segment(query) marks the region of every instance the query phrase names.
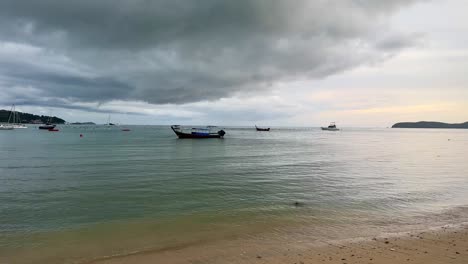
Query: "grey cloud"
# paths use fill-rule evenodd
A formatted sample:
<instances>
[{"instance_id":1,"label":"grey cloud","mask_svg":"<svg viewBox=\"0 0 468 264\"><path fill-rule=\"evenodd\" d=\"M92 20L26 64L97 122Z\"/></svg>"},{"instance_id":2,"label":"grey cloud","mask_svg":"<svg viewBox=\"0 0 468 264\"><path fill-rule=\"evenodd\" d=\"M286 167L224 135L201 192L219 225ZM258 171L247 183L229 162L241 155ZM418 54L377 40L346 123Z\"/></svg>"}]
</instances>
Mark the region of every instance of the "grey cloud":
<instances>
[{"instance_id":1,"label":"grey cloud","mask_svg":"<svg viewBox=\"0 0 468 264\"><path fill-rule=\"evenodd\" d=\"M101 98L125 99L131 90L130 86L124 83L117 81L113 78L105 77L97 77L83 76L57 71L51 72L37 67L22 63L5 63L0 60L1 69L0 70L0 78L4 86L34 87L41 92L35 96L64 98L69 99L91 101L95 101Z\"/></svg>"},{"instance_id":2,"label":"grey cloud","mask_svg":"<svg viewBox=\"0 0 468 264\"><path fill-rule=\"evenodd\" d=\"M376 42L376 46L379 50L388 51L398 51L407 47L414 46L422 44L423 38L424 38L423 34L418 33L415 33L411 34L402 34L387 36L384 38Z\"/></svg>"},{"instance_id":3,"label":"grey cloud","mask_svg":"<svg viewBox=\"0 0 468 264\"><path fill-rule=\"evenodd\" d=\"M53 53L46 53L51 56L65 56L78 65L84 65L93 72L93 76L49 72L37 67L13 67L20 72L3 71L3 86L29 85L41 90L45 96L70 99L85 102L99 102L119 99L140 100L155 104L196 102L202 100L214 100L245 91L266 91L271 83L299 78L322 78L364 64L381 60L388 51L394 53L413 43L407 37L393 32L388 28L387 19L392 12L413 2L397 0L389 1L353 0L333 1L284 1L280 0L262 1L249 0L225 1L212 0L194 1L168 0L153 1L145 0L127 1L123 0L77 1L44 0L39 1L5 0L0 2L0 41L31 44ZM12 68L12 64L2 61L0 56L0 68ZM381 42L387 33L392 35L392 41Z\"/></svg>"}]
</instances>

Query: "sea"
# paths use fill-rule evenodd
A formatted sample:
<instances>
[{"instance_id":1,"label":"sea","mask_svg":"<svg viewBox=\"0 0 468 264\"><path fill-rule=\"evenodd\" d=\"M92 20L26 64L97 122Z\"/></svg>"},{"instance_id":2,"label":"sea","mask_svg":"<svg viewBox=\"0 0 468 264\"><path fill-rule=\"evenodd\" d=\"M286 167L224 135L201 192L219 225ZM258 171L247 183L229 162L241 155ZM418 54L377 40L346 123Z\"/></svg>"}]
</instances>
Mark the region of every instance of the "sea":
<instances>
[{"instance_id":1,"label":"sea","mask_svg":"<svg viewBox=\"0 0 468 264\"><path fill-rule=\"evenodd\" d=\"M335 240L374 236L384 233L401 232L429 227L468 222L468 130L367 128L344 128L339 132L323 131L318 128L296 128L274 127L268 132L258 132L252 127L221 127L227 132L224 139L178 139L168 126L128 126L132 131L122 131L120 127L62 125L57 132L42 131L34 127L0 132L0 263L87 263L108 258L159 250L182 250L201 244L254 240L283 243L298 241L313 244Z\"/></svg>"}]
</instances>

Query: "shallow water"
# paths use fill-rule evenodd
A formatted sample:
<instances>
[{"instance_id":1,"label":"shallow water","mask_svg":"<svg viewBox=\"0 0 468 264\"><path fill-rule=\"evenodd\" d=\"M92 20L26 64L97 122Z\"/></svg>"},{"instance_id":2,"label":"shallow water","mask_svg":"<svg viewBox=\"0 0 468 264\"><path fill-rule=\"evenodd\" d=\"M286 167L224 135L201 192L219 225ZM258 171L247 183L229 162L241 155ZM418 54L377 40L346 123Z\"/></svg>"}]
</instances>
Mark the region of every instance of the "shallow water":
<instances>
[{"instance_id":1,"label":"shallow water","mask_svg":"<svg viewBox=\"0 0 468 264\"><path fill-rule=\"evenodd\" d=\"M226 128L226 139L209 139L203 140L177 139L168 126L134 126L130 132L122 132L118 128L62 126L60 132L41 131L33 128L0 132L0 260L14 260L16 264L40 257L49 263L71 262L155 248L178 247L214 240L269 235L280 238L306 234L316 240L361 235L362 231L352 230L351 226L359 226L374 232L400 229L404 226L427 225L467 220L466 214L456 210L468 205L468 130L392 129L345 129L340 132L321 131L317 128L278 128L268 132L257 132L250 128ZM298 201L302 206L293 206Z\"/></svg>"}]
</instances>

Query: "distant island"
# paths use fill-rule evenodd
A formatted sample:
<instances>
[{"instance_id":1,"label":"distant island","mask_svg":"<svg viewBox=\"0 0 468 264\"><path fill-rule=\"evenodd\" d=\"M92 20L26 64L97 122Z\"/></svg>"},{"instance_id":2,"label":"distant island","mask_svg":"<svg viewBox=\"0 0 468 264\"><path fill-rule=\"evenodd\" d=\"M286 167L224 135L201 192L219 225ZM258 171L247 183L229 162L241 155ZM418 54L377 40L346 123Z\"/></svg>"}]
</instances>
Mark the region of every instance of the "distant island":
<instances>
[{"instance_id":1,"label":"distant island","mask_svg":"<svg viewBox=\"0 0 468 264\"><path fill-rule=\"evenodd\" d=\"M392 126L392 128L437 128L456 129L468 129L468 122L451 124L449 123L438 122L428 121L420 121L418 122L403 122L397 123Z\"/></svg>"},{"instance_id":2,"label":"distant island","mask_svg":"<svg viewBox=\"0 0 468 264\"><path fill-rule=\"evenodd\" d=\"M36 115L28 113L17 112L22 123L41 124L49 122L55 124L64 124L66 121L60 118L53 116ZM0 110L0 123L7 123L10 115L10 111L8 110Z\"/></svg>"},{"instance_id":3,"label":"distant island","mask_svg":"<svg viewBox=\"0 0 468 264\"><path fill-rule=\"evenodd\" d=\"M72 122L74 123L69 123L72 125L97 125L93 122Z\"/></svg>"}]
</instances>

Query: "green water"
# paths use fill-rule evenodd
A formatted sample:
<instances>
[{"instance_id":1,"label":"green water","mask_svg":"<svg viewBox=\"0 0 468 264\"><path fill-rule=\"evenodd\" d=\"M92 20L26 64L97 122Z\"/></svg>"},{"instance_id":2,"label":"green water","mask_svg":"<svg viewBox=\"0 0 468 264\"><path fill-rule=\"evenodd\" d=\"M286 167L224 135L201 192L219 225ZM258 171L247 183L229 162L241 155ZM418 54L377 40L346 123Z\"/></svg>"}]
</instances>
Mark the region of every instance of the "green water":
<instances>
[{"instance_id":1,"label":"green water","mask_svg":"<svg viewBox=\"0 0 468 264\"><path fill-rule=\"evenodd\" d=\"M134 126L130 132L123 132L116 128L62 126L58 132L41 131L35 128L0 132L0 261L26 262L28 255L35 259L40 251L44 261L61 263L152 248L159 248L260 234L274 233L280 236L290 235L290 226L301 226L302 231L312 228L318 240L340 232L348 225L359 225L377 229L400 225L413 225L431 223L431 215L437 214L440 222L451 222L456 217L457 221L465 221L466 213L458 212L444 218L444 212L468 206L468 130L370 129L346 129L340 132L328 132L313 128L280 128L267 132L257 132L250 128L226 128L226 139L209 139L203 140L177 139L168 126ZM293 202L300 202L302 206L295 207Z\"/></svg>"}]
</instances>

